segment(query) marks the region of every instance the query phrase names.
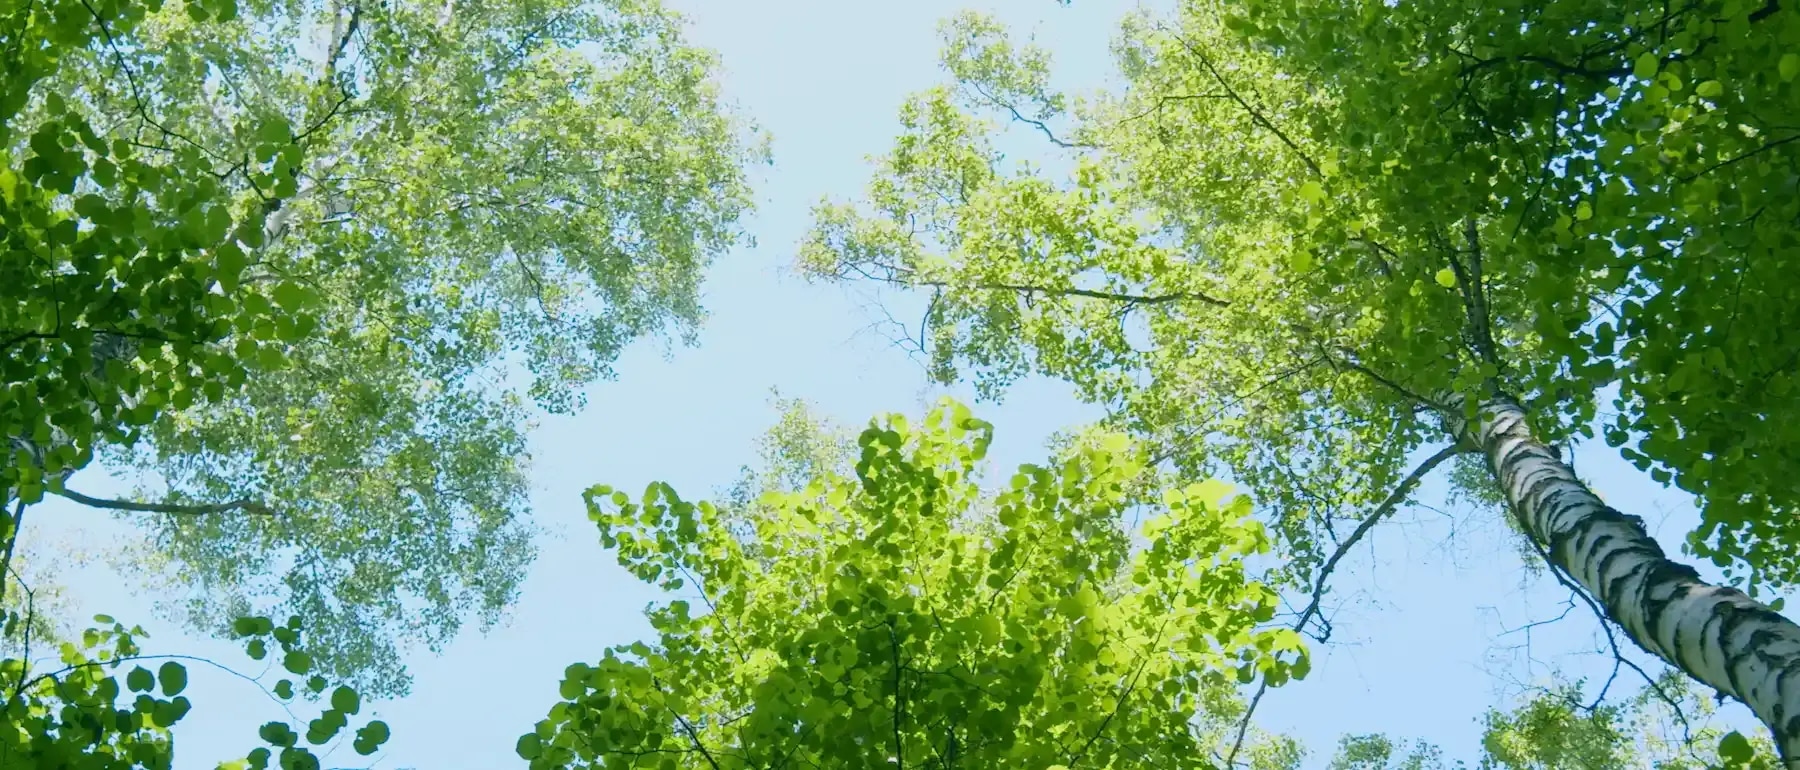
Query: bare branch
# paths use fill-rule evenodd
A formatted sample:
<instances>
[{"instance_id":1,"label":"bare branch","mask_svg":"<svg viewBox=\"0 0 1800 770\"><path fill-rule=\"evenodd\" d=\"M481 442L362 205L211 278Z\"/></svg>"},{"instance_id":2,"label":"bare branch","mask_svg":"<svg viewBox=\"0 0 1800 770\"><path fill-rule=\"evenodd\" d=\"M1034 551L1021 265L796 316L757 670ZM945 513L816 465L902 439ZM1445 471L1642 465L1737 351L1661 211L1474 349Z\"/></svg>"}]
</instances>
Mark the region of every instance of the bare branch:
<instances>
[{"instance_id":1,"label":"bare branch","mask_svg":"<svg viewBox=\"0 0 1800 770\"><path fill-rule=\"evenodd\" d=\"M227 503L194 505L147 503L96 498L66 488L52 493L91 507L114 510L187 515L202 515L231 512L240 510L258 515L273 515L273 511L260 502L244 499Z\"/></svg>"},{"instance_id":2,"label":"bare branch","mask_svg":"<svg viewBox=\"0 0 1800 770\"><path fill-rule=\"evenodd\" d=\"M1620 665L1629 668L1642 677L1654 694L1667 705L1677 720L1681 722L1687 744L1692 742L1692 729L1683 710L1677 701L1663 690L1660 684L1636 663L1626 658L1618 644L1612 622L1593 597L1567 574L1565 570L1552 559L1548 550L1534 539L1527 538L1535 551L1549 567L1553 577L1576 597L1582 600L1594 614L1605 635L1614 660L1613 670L1592 703L1585 708L1591 711L1603 701Z\"/></svg>"},{"instance_id":3,"label":"bare branch","mask_svg":"<svg viewBox=\"0 0 1800 770\"><path fill-rule=\"evenodd\" d=\"M993 106L1006 110L1015 121L1033 126L1043 133L1052 144L1065 149L1097 149L1099 145L1083 142L1072 142L1060 139L1044 121L1025 117L1014 105L995 96L979 83L966 83Z\"/></svg>"},{"instance_id":4,"label":"bare branch","mask_svg":"<svg viewBox=\"0 0 1800 770\"><path fill-rule=\"evenodd\" d=\"M1459 445L1453 444L1442 449L1416 466L1333 552L1316 575L1310 603L1300 614L1293 627L1297 631L1302 630L1313 618L1319 610L1329 577L1345 554L1383 519L1392 514L1426 475L1447 459L1464 451ZM1226 767L1235 766L1236 759L1241 750L1253 715L1268 688L1267 679L1261 681L1238 725L1233 745L1226 757Z\"/></svg>"},{"instance_id":5,"label":"bare branch","mask_svg":"<svg viewBox=\"0 0 1800 770\"><path fill-rule=\"evenodd\" d=\"M1423 406L1441 411L1446 407L1436 399L1428 398L1369 368L1349 357L1354 355L1352 351L1341 347L1338 351L1341 357L1328 357L1331 362L1362 374L1401 395Z\"/></svg>"},{"instance_id":6,"label":"bare branch","mask_svg":"<svg viewBox=\"0 0 1800 770\"><path fill-rule=\"evenodd\" d=\"M1154 305L1185 301L1196 301L1220 307L1228 307L1231 303L1201 292L1175 292L1153 295L1142 295L1076 288L1060 288L1022 284L994 283L981 283L963 287L976 289L1012 291L1027 295L1040 294L1048 296L1077 296L1138 305ZM956 288L953 284L941 281L911 281L899 278L876 278L889 283L911 286L925 286L942 289Z\"/></svg>"}]
</instances>

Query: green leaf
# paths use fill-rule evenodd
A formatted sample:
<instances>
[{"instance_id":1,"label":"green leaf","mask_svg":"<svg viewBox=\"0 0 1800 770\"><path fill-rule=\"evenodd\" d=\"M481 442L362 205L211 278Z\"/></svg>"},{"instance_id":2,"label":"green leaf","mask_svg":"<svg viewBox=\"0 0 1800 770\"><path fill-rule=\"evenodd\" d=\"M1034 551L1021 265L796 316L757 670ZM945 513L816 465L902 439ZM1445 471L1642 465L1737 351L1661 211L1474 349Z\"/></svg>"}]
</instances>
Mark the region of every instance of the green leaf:
<instances>
[{"instance_id":1,"label":"green leaf","mask_svg":"<svg viewBox=\"0 0 1800 770\"><path fill-rule=\"evenodd\" d=\"M374 720L358 730L356 734L353 747L358 754L366 756L375 752L389 737L389 728L385 723L379 720Z\"/></svg>"},{"instance_id":2,"label":"green leaf","mask_svg":"<svg viewBox=\"0 0 1800 770\"><path fill-rule=\"evenodd\" d=\"M283 146L293 142L293 134L287 121L279 118L269 118L258 125L256 136L259 141L268 145Z\"/></svg>"},{"instance_id":3,"label":"green leaf","mask_svg":"<svg viewBox=\"0 0 1800 770\"><path fill-rule=\"evenodd\" d=\"M283 659L283 667L288 671L297 675L304 675L311 669L313 661L310 656L301 651L295 650L287 653Z\"/></svg>"},{"instance_id":4,"label":"green leaf","mask_svg":"<svg viewBox=\"0 0 1800 770\"><path fill-rule=\"evenodd\" d=\"M286 747L295 745L297 737L286 723L273 721L264 724L258 731L259 736L266 742L277 747Z\"/></svg>"},{"instance_id":5,"label":"green leaf","mask_svg":"<svg viewBox=\"0 0 1800 770\"><path fill-rule=\"evenodd\" d=\"M1660 67L1660 60L1655 53L1645 53L1635 61L1632 74L1635 78L1646 81L1653 79Z\"/></svg>"},{"instance_id":6,"label":"green leaf","mask_svg":"<svg viewBox=\"0 0 1800 770\"><path fill-rule=\"evenodd\" d=\"M1437 271L1434 276L1434 280L1441 286L1447 288L1454 288L1457 284L1457 279L1454 271L1450 268L1442 268Z\"/></svg>"},{"instance_id":7,"label":"green leaf","mask_svg":"<svg viewBox=\"0 0 1800 770\"><path fill-rule=\"evenodd\" d=\"M1800 76L1800 54L1789 52L1782 55L1778 64L1778 72L1781 79L1785 82L1790 82Z\"/></svg>"},{"instance_id":8,"label":"green leaf","mask_svg":"<svg viewBox=\"0 0 1800 770\"><path fill-rule=\"evenodd\" d=\"M157 678L161 684L161 691L165 697L172 697L184 690L187 683L187 673L184 666L172 661L162 663L159 668Z\"/></svg>"},{"instance_id":9,"label":"green leaf","mask_svg":"<svg viewBox=\"0 0 1800 770\"><path fill-rule=\"evenodd\" d=\"M1322 200L1324 193L1322 186L1317 181L1307 181L1300 186L1299 190L1299 194L1302 199L1308 203L1312 204L1316 204Z\"/></svg>"},{"instance_id":10,"label":"green leaf","mask_svg":"<svg viewBox=\"0 0 1800 770\"><path fill-rule=\"evenodd\" d=\"M277 305L288 311L299 311L308 305L309 292L299 284L291 281L285 281L276 285L272 292L272 297Z\"/></svg>"},{"instance_id":11,"label":"green leaf","mask_svg":"<svg viewBox=\"0 0 1800 770\"><path fill-rule=\"evenodd\" d=\"M127 675L126 679L127 687L134 692L148 692L155 686L154 678L150 671L139 666L135 666Z\"/></svg>"},{"instance_id":12,"label":"green leaf","mask_svg":"<svg viewBox=\"0 0 1800 770\"><path fill-rule=\"evenodd\" d=\"M536 734L528 733L519 738L515 745L516 753L522 758L528 760L535 759L542 754L542 741Z\"/></svg>"},{"instance_id":13,"label":"green leaf","mask_svg":"<svg viewBox=\"0 0 1800 770\"><path fill-rule=\"evenodd\" d=\"M1695 94L1703 98L1715 98L1723 93L1723 85L1720 81L1714 80L1709 80L1703 82L1696 86Z\"/></svg>"},{"instance_id":14,"label":"green leaf","mask_svg":"<svg viewBox=\"0 0 1800 770\"><path fill-rule=\"evenodd\" d=\"M330 699L333 708L346 714L354 715L360 710L360 697L353 689L343 686L339 686L333 692Z\"/></svg>"},{"instance_id":15,"label":"green leaf","mask_svg":"<svg viewBox=\"0 0 1800 770\"><path fill-rule=\"evenodd\" d=\"M1733 731L1720 738L1718 749L1719 756L1727 762L1742 764L1747 763L1754 758L1754 750L1747 738L1737 731Z\"/></svg>"}]
</instances>

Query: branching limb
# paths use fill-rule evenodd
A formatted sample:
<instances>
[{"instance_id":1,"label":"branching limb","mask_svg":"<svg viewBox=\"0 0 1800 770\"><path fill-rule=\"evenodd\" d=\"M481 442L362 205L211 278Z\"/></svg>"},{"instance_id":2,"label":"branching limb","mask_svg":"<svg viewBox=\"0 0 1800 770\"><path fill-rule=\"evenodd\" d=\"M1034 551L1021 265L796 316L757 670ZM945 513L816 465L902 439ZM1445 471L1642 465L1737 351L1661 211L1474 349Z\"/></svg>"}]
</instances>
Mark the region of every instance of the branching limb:
<instances>
[{"instance_id":1,"label":"branching limb","mask_svg":"<svg viewBox=\"0 0 1800 770\"><path fill-rule=\"evenodd\" d=\"M352 7L350 16L341 33L337 35L325 62L325 75L327 80L333 79L336 71L336 65L344 53L349 43L356 33L360 24L362 16L362 5L358 3Z\"/></svg>"},{"instance_id":2,"label":"branching limb","mask_svg":"<svg viewBox=\"0 0 1800 770\"><path fill-rule=\"evenodd\" d=\"M674 716L694 747L702 756L713 770L722 770L721 766L702 742L697 732L690 722L672 708L668 708L670 714ZM659 681L657 686L661 686Z\"/></svg>"},{"instance_id":3,"label":"branching limb","mask_svg":"<svg viewBox=\"0 0 1800 770\"><path fill-rule=\"evenodd\" d=\"M96 498L66 488L52 493L91 507L114 510L185 515L202 515L240 511L262 515L273 515L273 511L260 502L246 499L217 504L187 505L147 503Z\"/></svg>"},{"instance_id":4,"label":"branching limb","mask_svg":"<svg viewBox=\"0 0 1800 770\"><path fill-rule=\"evenodd\" d=\"M1368 377L1376 382L1423 407L1441 411L1446 410L1446 405L1437 399L1428 397L1404 386L1394 380L1379 373L1355 360L1354 352L1346 348L1339 347L1336 356L1328 356L1328 360L1335 366L1340 366Z\"/></svg>"},{"instance_id":5,"label":"branching limb","mask_svg":"<svg viewBox=\"0 0 1800 770\"><path fill-rule=\"evenodd\" d=\"M1787 137L1769 142L1755 149L1747 151L1727 159L1714 163L1699 171L1679 179L1681 183L1687 183L1712 172L1754 157L1760 154L1793 142L1800 141L1800 134L1795 134Z\"/></svg>"},{"instance_id":6,"label":"branching limb","mask_svg":"<svg viewBox=\"0 0 1800 770\"><path fill-rule=\"evenodd\" d=\"M1464 233L1468 257L1466 282L1463 291L1471 326L1470 332L1474 339L1478 352L1487 363L1499 367L1501 363L1496 343L1492 335L1491 317L1486 295L1479 227L1476 217L1470 216L1464 222ZM1453 266L1459 264L1458 260L1452 259Z\"/></svg>"},{"instance_id":7,"label":"branching limb","mask_svg":"<svg viewBox=\"0 0 1800 770\"><path fill-rule=\"evenodd\" d=\"M1352 533L1341 542L1317 573L1309 605L1300 614L1293 627L1297 631L1303 630L1319 611L1328 579L1346 553L1383 519L1392 514L1422 480L1427 475L1440 464L1451 457L1466 450L1454 444L1440 450L1414 468ZM1225 758L1227 768L1234 767L1245 740L1250 722L1258 705L1268 689L1267 680L1262 680L1239 722L1232 746Z\"/></svg>"},{"instance_id":8,"label":"branching limb","mask_svg":"<svg viewBox=\"0 0 1800 770\"><path fill-rule=\"evenodd\" d=\"M1067 287L1054 287L1031 284L1019 284L1000 282L988 282L960 285L948 281L920 279L917 272L904 266L875 263L875 273L857 264L844 264L839 270L840 275L910 288L925 287L941 290L958 288L997 291L1010 291L1022 294L1028 302L1035 295L1058 297L1075 296L1123 303L1131 305L1157 305L1188 301L1195 301L1219 307L1230 307L1230 302L1199 291L1183 291L1149 295Z\"/></svg>"},{"instance_id":9,"label":"branching limb","mask_svg":"<svg viewBox=\"0 0 1800 770\"><path fill-rule=\"evenodd\" d=\"M1692 728L1679 703L1662 688L1660 684L1637 664L1625 657L1617 641L1613 623L1591 595L1567 574L1565 570L1552 559L1549 552L1534 539L1527 538L1535 551L1549 567L1552 576L1591 610L1605 635L1614 661L1611 673L1594 700L1585 707L1590 711L1598 707L1605 697L1621 666L1631 669L1641 677L1656 696L1668 706L1675 717L1681 724L1684 732L1684 743L1692 743Z\"/></svg>"},{"instance_id":10,"label":"branching limb","mask_svg":"<svg viewBox=\"0 0 1800 770\"><path fill-rule=\"evenodd\" d=\"M1311 158L1284 132L1241 96L1214 65L1207 55L1181 36L1164 29L1192 55L1198 59L1224 91L1227 98L1231 99L1249 115L1254 122L1272 133L1286 146L1317 176L1324 176L1321 167Z\"/></svg>"},{"instance_id":11,"label":"branching limb","mask_svg":"<svg viewBox=\"0 0 1800 770\"><path fill-rule=\"evenodd\" d=\"M999 98L979 83L969 82L970 87L991 105L1006 110L1015 121L1037 128L1052 144L1065 149L1097 149L1099 145L1085 142L1069 141L1059 138L1044 121L1027 117L1019 111L1015 105Z\"/></svg>"},{"instance_id":12,"label":"branching limb","mask_svg":"<svg viewBox=\"0 0 1800 770\"><path fill-rule=\"evenodd\" d=\"M1028 297L1035 295L1060 296L1076 296L1135 305L1157 305L1185 301L1195 301L1220 307L1228 307L1230 303L1201 292L1175 292L1152 295L1143 295L1076 288L1056 288L1036 285L997 283L981 283L968 288L1017 292ZM950 283L939 281L905 281L897 279L890 282L941 289L953 288Z\"/></svg>"}]
</instances>

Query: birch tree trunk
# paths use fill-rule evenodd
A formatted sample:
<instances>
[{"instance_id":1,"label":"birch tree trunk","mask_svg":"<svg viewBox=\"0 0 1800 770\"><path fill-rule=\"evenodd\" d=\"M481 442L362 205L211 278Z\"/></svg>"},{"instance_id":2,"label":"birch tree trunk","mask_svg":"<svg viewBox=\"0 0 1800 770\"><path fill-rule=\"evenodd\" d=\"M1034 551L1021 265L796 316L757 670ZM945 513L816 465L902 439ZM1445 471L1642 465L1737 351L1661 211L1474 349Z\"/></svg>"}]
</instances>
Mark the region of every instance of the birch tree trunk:
<instances>
[{"instance_id":1,"label":"birch tree trunk","mask_svg":"<svg viewBox=\"0 0 1800 770\"><path fill-rule=\"evenodd\" d=\"M1610 617L1640 646L1704 683L1747 704L1772 731L1786 768L1800 770L1800 626L1737 590L1704 582L1692 567L1670 560L1647 532L1641 519L1610 508L1586 487L1558 455L1531 435L1522 407L1508 400L1486 403L1471 427L1451 422L1458 435L1481 449L1524 531L1547 549L1551 559L1598 599Z\"/></svg>"}]
</instances>

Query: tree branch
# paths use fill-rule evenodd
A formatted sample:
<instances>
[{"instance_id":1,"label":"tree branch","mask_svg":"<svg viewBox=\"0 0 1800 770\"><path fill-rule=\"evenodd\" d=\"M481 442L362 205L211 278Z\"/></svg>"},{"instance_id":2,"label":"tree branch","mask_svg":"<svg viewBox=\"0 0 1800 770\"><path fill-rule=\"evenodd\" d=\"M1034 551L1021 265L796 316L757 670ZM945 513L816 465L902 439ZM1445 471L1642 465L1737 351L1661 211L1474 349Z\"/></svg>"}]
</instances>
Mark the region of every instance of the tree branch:
<instances>
[{"instance_id":1,"label":"tree branch","mask_svg":"<svg viewBox=\"0 0 1800 770\"><path fill-rule=\"evenodd\" d=\"M1447 459L1464 451L1459 444L1453 444L1440 450L1414 468L1335 550L1320 569L1315 579L1310 602L1293 625L1296 631L1302 631L1319 610L1328 579L1346 553L1382 520L1391 514L1406 498L1425 476ZM1259 685L1239 723L1231 750L1226 756L1227 768L1235 766L1236 758L1241 750L1254 712L1269 687L1265 678Z\"/></svg>"},{"instance_id":2,"label":"tree branch","mask_svg":"<svg viewBox=\"0 0 1800 770\"><path fill-rule=\"evenodd\" d=\"M1499 368L1501 363L1491 331L1485 294L1479 228L1476 218L1470 216L1465 220L1464 233L1469 259L1467 266L1456 257L1456 250L1448 249L1450 266L1457 276L1459 292L1463 298L1468 324L1468 333L1473 346L1482 360Z\"/></svg>"},{"instance_id":3,"label":"tree branch","mask_svg":"<svg viewBox=\"0 0 1800 770\"><path fill-rule=\"evenodd\" d=\"M671 708L665 706L681 726L695 748L703 757L713 770L722 770L720 765L701 741L694 727L678 712Z\"/></svg>"},{"instance_id":4,"label":"tree branch","mask_svg":"<svg viewBox=\"0 0 1800 770\"><path fill-rule=\"evenodd\" d=\"M1592 703L1585 708L1591 712L1603 701L1621 665L1631 669L1644 679L1647 685L1671 710L1676 719L1681 722L1687 743L1692 741L1692 729L1683 710L1677 701L1663 690L1659 683L1636 663L1626 658L1617 642L1613 624L1594 598L1567 574L1565 570L1554 561L1544 546L1529 536L1525 538L1549 567L1552 576L1574 596L1582 600L1594 614L1604 632L1614 660L1612 672Z\"/></svg>"},{"instance_id":5,"label":"tree branch","mask_svg":"<svg viewBox=\"0 0 1800 770\"><path fill-rule=\"evenodd\" d=\"M336 71L336 64L343 54L359 26L362 14L362 7L360 3L352 7L350 17L347 24L332 46L325 63L325 73L326 79L332 79Z\"/></svg>"},{"instance_id":6,"label":"tree branch","mask_svg":"<svg viewBox=\"0 0 1800 770\"><path fill-rule=\"evenodd\" d=\"M1176 292L1154 295L1141 295L1075 288L1055 288L1033 285L994 283L973 284L966 288L1013 291L1028 294L1042 294L1050 296L1077 296L1138 305L1153 305L1184 301L1196 301L1220 307L1228 307L1231 303L1200 292ZM939 281L907 281L903 279L886 279L892 283L917 286L926 286L943 289L955 288L951 283Z\"/></svg>"},{"instance_id":7,"label":"tree branch","mask_svg":"<svg viewBox=\"0 0 1800 770\"><path fill-rule=\"evenodd\" d=\"M273 515L273 511L261 503L253 500L243 499L227 503L194 505L160 504L96 498L66 488L52 493L91 507L114 510L185 515L203 515L229 512L238 510L261 515Z\"/></svg>"},{"instance_id":8,"label":"tree branch","mask_svg":"<svg viewBox=\"0 0 1800 770\"><path fill-rule=\"evenodd\" d=\"M1315 162L1289 137L1262 114L1241 97L1212 63L1211 59L1181 36L1164 29L1192 55L1198 59L1224 90L1226 96L1247 112L1255 123L1270 131L1285 145L1317 176L1324 175L1319 165Z\"/></svg>"},{"instance_id":9,"label":"tree branch","mask_svg":"<svg viewBox=\"0 0 1800 770\"><path fill-rule=\"evenodd\" d=\"M1044 121L1025 117L1014 105L995 96L979 83L969 82L968 85L992 105L1006 110L1015 121L1036 127L1052 144L1065 149L1097 149L1099 145L1083 142L1073 142L1060 139Z\"/></svg>"},{"instance_id":10,"label":"tree branch","mask_svg":"<svg viewBox=\"0 0 1800 770\"><path fill-rule=\"evenodd\" d=\"M1767 143L1757 148L1715 163L1691 175L1680 177L1678 181L1686 183L1717 170L1732 165L1773 149L1800 140L1800 133Z\"/></svg>"},{"instance_id":11,"label":"tree branch","mask_svg":"<svg viewBox=\"0 0 1800 770\"><path fill-rule=\"evenodd\" d=\"M904 670L898 638L893 622L887 624L895 669L894 680L894 707L892 717L892 726L894 741L894 759L897 770L904 770L905 765L902 727L904 718L903 701L901 692Z\"/></svg>"},{"instance_id":12,"label":"tree branch","mask_svg":"<svg viewBox=\"0 0 1800 770\"><path fill-rule=\"evenodd\" d=\"M1347 356L1354 355L1347 349L1340 348L1338 352L1342 357L1328 357L1330 361L1365 375L1378 383L1423 406L1441 411L1446 407L1438 401L1421 395L1380 374Z\"/></svg>"}]
</instances>

